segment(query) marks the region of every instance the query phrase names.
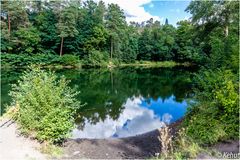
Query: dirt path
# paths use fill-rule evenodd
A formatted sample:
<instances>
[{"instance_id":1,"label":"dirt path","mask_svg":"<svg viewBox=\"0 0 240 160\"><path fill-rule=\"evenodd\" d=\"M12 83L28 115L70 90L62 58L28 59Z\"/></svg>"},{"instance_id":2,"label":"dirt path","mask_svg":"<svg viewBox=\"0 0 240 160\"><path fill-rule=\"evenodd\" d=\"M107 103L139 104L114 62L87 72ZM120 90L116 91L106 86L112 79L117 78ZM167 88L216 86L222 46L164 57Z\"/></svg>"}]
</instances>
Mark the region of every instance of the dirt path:
<instances>
[{"instance_id":1,"label":"dirt path","mask_svg":"<svg viewBox=\"0 0 240 160\"><path fill-rule=\"evenodd\" d=\"M40 153L40 152L36 149L40 147L38 143L34 141L18 135L16 125L13 121L6 119L0 121L0 160L36 160L45 160L46 156Z\"/></svg>"}]
</instances>

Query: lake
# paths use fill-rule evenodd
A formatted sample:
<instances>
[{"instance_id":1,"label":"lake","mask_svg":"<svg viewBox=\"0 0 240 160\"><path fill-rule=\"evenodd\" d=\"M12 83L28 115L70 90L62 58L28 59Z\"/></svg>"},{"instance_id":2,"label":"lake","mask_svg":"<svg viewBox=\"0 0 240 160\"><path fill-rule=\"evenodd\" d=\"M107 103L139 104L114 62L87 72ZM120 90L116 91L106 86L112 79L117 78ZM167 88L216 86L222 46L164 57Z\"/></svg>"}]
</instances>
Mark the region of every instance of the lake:
<instances>
[{"instance_id":1,"label":"lake","mask_svg":"<svg viewBox=\"0 0 240 160\"><path fill-rule=\"evenodd\" d=\"M181 118L185 115L187 108L187 101L189 101L193 95L192 86L193 71L183 68L142 68L124 67L126 68L104 69L60 69L55 71L59 75L64 75L71 81L70 86L77 86L80 93L77 98L85 105L78 110L76 117L76 127L72 132L72 138L94 138L125 137L132 136L153 130L159 128L164 124L169 124L174 122ZM2 69L1 78L1 105L2 107L1 114L4 113L6 104L10 104L11 99L8 95L10 88L10 84L15 83L23 71L16 69Z\"/></svg>"}]
</instances>

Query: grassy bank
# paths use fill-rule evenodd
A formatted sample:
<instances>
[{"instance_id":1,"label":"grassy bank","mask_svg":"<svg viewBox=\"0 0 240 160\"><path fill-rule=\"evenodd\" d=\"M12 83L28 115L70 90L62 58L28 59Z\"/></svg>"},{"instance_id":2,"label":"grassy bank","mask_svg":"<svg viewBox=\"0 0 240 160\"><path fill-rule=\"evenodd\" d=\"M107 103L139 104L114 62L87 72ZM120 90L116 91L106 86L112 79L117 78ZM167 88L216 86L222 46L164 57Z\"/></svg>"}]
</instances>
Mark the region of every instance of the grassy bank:
<instances>
[{"instance_id":1,"label":"grassy bank","mask_svg":"<svg viewBox=\"0 0 240 160\"><path fill-rule=\"evenodd\" d=\"M41 66L43 68L83 68L81 67L90 68L104 68L125 67L144 67L148 68L157 67L164 67L169 68L167 67L183 66L188 67L192 65L192 64L187 62L181 63L170 61L155 62L151 61L138 61L127 63L116 61L115 59L107 61L102 61L98 63L90 63L90 62L83 59L80 59L78 56L74 55L67 55L67 54L60 57L59 55L45 54L40 54L30 55L22 54L18 55L14 54L1 54L1 68L25 68L30 65L34 64L35 65Z\"/></svg>"},{"instance_id":2,"label":"grassy bank","mask_svg":"<svg viewBox=\"0 0 240 160\"><path fill-rule=\"evenodd\" d=\"M188 62L180 63L172 61L163 61L159 62L145 61L136 61L133 63L122 63L118 66L125 67L123 66L139 67L164 67L168 68L169 67L182 66L188 67L192 65L192 64Z\"/></svg>"}]
</instances>

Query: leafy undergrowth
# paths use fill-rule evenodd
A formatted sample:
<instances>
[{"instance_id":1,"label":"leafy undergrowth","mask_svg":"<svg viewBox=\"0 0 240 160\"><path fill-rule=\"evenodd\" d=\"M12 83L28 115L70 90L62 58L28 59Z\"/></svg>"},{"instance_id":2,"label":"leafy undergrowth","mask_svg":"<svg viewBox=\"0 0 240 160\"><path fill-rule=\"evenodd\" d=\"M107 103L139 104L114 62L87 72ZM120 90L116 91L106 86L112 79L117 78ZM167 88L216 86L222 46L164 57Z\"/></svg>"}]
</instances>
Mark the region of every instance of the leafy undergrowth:
<instances>
[{"instance_id":1,"label":"leafy undergrowth","mask_svg":"<svg viewBox=\"0 0 240 160\"><path fill-rule=\"evenodd\" d=\"M3 68L18 67L22 67L24 68L28 66L29 65L34 65L32 64L38 65L42 67L60 67L64 66L81 67L81 63L78 56L72 55L67 54L62 56L50 54L36 54L32 55L24 54L17 54L19 55L13 54L1 54L1 65Z\"/></svg>"},{"instance_id":2,"label":"leafy undergrowth","mask_svg":"<svg viewBox=\"0 0 240 160\"><path fill-rule=\"evenodd\" d=\"M238 108L239 101L239 97L238 90L239 82L237 76L229 70L216 69L218 70L212 70L204 71L197 76L198 89L195 93L195 102L190 107L184 122L184 127L186 127L186 134L193 139L198 143L202 145L214 144L221 140L233 139L238 138L239 132L239 106Z\"/></svg>"},{"instance_id":3,"label":"leafy undergrowth","mask_svg":"<svg viewBox=\"0 0 240 160\"><path fill-rule=\"evenodd\" d=\"M64 154L63 149L62 147L55 145L51 144L53 143L48 143L46 142L42 144L40 150L40 152L48 155L52 157L50 158L59 158Z\"/></svg>"},{"instance_id":4,"label":"leafy undergrowth","mask_svg":"<svg viewBox=\"0 0 240 160\"><path fill-rule=\"evenodd\" d=\"M184 66L188 67L192 65L192 64L187 62L181 63L176 62L172 61L163 61L159 62L147 61L135 61L126 63L118 61L117 59L111 59L111 60L106 56L107 57L102 56L102 54L107 55L107 53L102 53L98 51L93 51L92 53L80 60L79 56L74 55L66 54L62 56L50 54L33 54L35 55L21 54L18 55L14 54L2 54L1 57L1 67L5 68L9 68L16 67L25 68L30 65L37 65L46 68L50 68L55 67L53 68L72 67L80 68L83 67L107 67L109 68L119 66L123 66L144 67L167 67Z\"/></svg>"},{"instance_id":5,"label":"leafy undergrowth","mask_svg":"<svg viewBox=\"0 0 240 160\"><path fill-rule=\"evenodd\" d=\"M160 131L160 135L159 140L161 143L161 154L157 155L158 156L153 159L189 159L196 158L196 157L200 152L204 152L204 149L201 147L190 138L187 136L184 128L178 131L178 133L173 137L169 128L168 127L164 127L159 130Z\"/></svg>"},{"instance_id":6,"label":"leafy undergrowth","mask_svg":"<svg viewBox=\"0 0 240 160\"><path fill-rule=\"evenodd\" d=\"M161 141L162 153L156 158L165 159L190 159L195 158L201 153L212 156L216 156L218 152L208 148L213 145L220 141L239 138L239 97L238 90L239 82L237 76L231 70L221 69L217 69L215 70L204 70L199 74L198 74L196 79L197 87L195 91L194 101L189 104L190 106L187 114L182 123L181 128L173 140L168 129L163 129L159 131L161 136L159 140Z\"/></svg>"}]
</instances>

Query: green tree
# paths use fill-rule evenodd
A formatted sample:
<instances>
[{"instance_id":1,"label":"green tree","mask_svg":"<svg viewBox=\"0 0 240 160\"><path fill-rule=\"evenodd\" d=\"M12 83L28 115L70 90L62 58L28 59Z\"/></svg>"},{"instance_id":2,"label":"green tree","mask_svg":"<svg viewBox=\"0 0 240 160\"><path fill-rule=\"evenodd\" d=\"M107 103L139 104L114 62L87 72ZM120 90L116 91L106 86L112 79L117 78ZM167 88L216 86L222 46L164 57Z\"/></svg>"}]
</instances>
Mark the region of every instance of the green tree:
<instances>
[{"instance_id":1,"label":"green tree","mask_svg":"<svg viewBox=\"0 0 240 160\"><path fill-rule=\"evenodd\" d=\"M12 49L9 42L9 34L7 26L7 23L2 20L1 21L1 36L0 34L1 40L1 53L5 53L4 52L6 53L7 51Z\"/></svg>"},{"instance_id":2,"label":"green tree","mask_svg":"<svg viewBox=\"0 0 240 160\"><path fill-rule=\"evenodd\" d=\"M18 30L16 29L19 27L25 27L29 24L28 17L25 7L25 2L21 1L1 1L1 13L7 17L8 31L10 36L11 32L12 31Z\"/></svg>"},{"instance_id":3,"label":"green tree","mask_svg":"<svg viewBox=\"0 0 240 160\"><path fill-rule=\"evenodd\" d=\"M173 53L173 49L175 45L175 35L176 29L171 25L160 25L160 21L153 21L153 19L150 19L147 23L139 39L139 52L138 59L150 60L159 61L170 60L172 57Z\"/></svg>"},{"instance_id":4,"label":"green tree","mask_svg":"<svg viewBox=\"0 0 240 160\"><path fill-rule=\"evenodd\" d=\"M18 47L14 49L16 50L15 51L22 54L29 54L36 53L38 50L38 46L41 39L40 38L38 30L35 27L31 26L27 27L29 28L22 27L18 29L15 33L15 35L13 41L14 45Z\"/></svg>"},{"instance_id":5,"label":"green tree","mask_svg":"<svg viewBox=\"0 0 240 160\"><path fill-rule=\"evenodd\" d=\"M14 47L14 45L12 39L15 39L14 36L15 31L17 31L18 27L26 27L30 24L28 18L28 17L25 6L25 2L21 1L1 1L1 24L4 26L1 26L1 37L3 45L1 46L3 47L2 51L5 51L11 53ZM6 27L8 32L4 32L6 31Z\"/></svg>"},{"instance_id":6,"label":"green tree","mask_svg":"<svg viewBox=\"0 0 240 160\"><path fill-rule=\"evenodd\" d=\"M41 52L46 54L50 53L53 54L58 52L59 44L58 39L59 39L56 25L58 21L57 17L51 9L46 9L36 15L34 21L33 20L33 25L38 29L41 40L40 45L41 43Z\"/></svg>"},{"instance_id":7,"label":"green tree","mask_svg":"<svg viewBox=\"0 0 240 160\"><path fill-rule=\"evenodd\" d=\"M124 35L122 35L121 50L121 55L120 60L124 62L134 62L136 60L138 53L138 41L139 35L137 31L137 28L131 25L129 26L127 26L124 31Z\"/></svg>"},{"instance_id":8,"label":"green tree","mask_svg":"<svg viewBox=\"0 0 240 160\"><path fill-rule=\"evenodd\" d=\"M229 59L234 52L232 52L232 46L238 43L238 35L239 31L235 28L238 28L239 14L239 2L235 1L226 1L220 0L218 1L192 1L186 10L192 14L192 22L194 26L195 32L194 30L195 39L198 38L199 40L198 46L200 54L206 58L207 64L211 67L215 67L224 66L226 61ZM229 29L232 33L230 35Z\"/></svg>"},{"instance_id":9,"label":"green tree","mask_svg":"<svg viewBox=\"0 0 240 160\"><path fill-rule=\"evenodd\" d=\"M222 0L214 1L209 1L203 0L205 1L192 1L186 10L192 14L192 23L203 27L205 32L211 32L215 27L222 26L224 31L224 35L227 37L229 34L229 26L232 21L234 17L234 14L238 14L239 8L239 2L235 1L226 1Z\"/></svg>"},{"instance_id":10,"label":"green tree","mask_svg":"<svg viewBox=\"0 0 240 160\"><path fill-rule=\"evenodd\" d=\"M168 19L166 17L165 24L166 25L168 25Z\"/></svg>"},{"instance_id":11,"label":"green tree","mask_svg":"<svg viewBox=\"0 0 240 160\"><path fill-rule=\"evenodd\" d=\"M176 37L176 42L177 46L176 47L176 51L174 55L174 59L178 61L190 61L194 62L194 61L198 60L199 56L198 51L194 45L194 38L193 36L194 32L194 28L192 24L189 21L185 20L177 23L178 27L177 26Z\"/></svg>"},{"instance_id":12,"label":"green tree","mask_svg":"<svg viewBox=\"0 0 240 160\"><path fill-rule=\"evenodd\" d=\"M138 44L139 46L139 51L138 58L136 59L141 60L151 60L151 57L153 49L151 34L150 30L148 28L144 28L144 29L139 38Z\"/></svg>"},{"instance_id":13,"label":"green tree","mask_svg":"<svg viewBox=\"0 0 240 160\"><path fill-rule=\"evenodd\" d=\"M114 56L114 58L120 58L121 52L121 46L122 38L124 38L120 36L124 35L124 30L126 26L126 23L124 13L123 11L118 5L114 4L110 4L109 6L108 4L108 9L106 19L106 26L109 32L109 36L110 52L110 56L111 60Z\"/></svg>"},{"instance_id":14,"label":"green tree","mask_svg":"<svg viewBox=\"0 0 240 160\"><path fill-rule=\"evenodd\" d=\"M93 50L104 51L105 49L106 43L108 36L106 28L104 26L104 16L106 9L104 4L101 0L98 4L91 0L84 2L83 14L84 12L83 19L80 29L81 27L82 38L84 42L83 43L83 50L86 55L90 54Z\"/></svg>"},{"instance_id":15,"label":"green tree","mask_svg":"<svg viewBox=\"0 0 240 160\"><path fill-rule=\"evenodd\" d=\"M76 28L76 20L78 15L77 14L76 10L77 10L76 6L74 6L70 4L70 6L68 6L60 10L58 23L57 24L58 31L59 33L59 37L61 37L60 54L61 57L63 53L64 38L69 37L74 37L78 32Z\"/></svg>"}]
</instances>

